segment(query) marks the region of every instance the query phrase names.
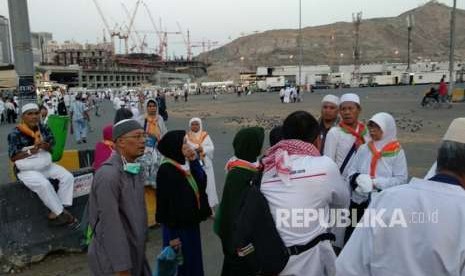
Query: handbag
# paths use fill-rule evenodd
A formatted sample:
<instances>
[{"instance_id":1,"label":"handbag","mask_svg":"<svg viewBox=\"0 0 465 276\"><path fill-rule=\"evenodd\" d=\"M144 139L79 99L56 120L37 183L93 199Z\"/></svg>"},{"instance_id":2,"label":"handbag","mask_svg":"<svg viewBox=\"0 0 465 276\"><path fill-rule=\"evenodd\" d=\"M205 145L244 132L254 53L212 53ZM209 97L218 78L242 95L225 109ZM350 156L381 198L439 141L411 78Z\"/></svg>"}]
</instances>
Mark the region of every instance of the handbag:
<instances>
[{"instance_id":1,"label":"handbag","mask_svg":"<svg viewBox=\"0 0 465 276\"><path fill-rule=\"evenodd\" d=\"M177 252L170 246L163 248L161 253L157 256L156 263L157 270L154 274L154 276L176 276L177 274L178 266L183 264L183 260L181 250L180 248Z\"/></svg>"},{"instance_id":2,"label":"handbag","mask_svg":"<svg viewBox=\"0 0 465 276\"><path fill-rule=\"evenodd\" d=\"M52 163L52 157L49 151L39 150L39 152L28 157L20 160L15 161L15 165L20 172L23 171L39 171L51 165Z\"/></svg>"}]
</instances>

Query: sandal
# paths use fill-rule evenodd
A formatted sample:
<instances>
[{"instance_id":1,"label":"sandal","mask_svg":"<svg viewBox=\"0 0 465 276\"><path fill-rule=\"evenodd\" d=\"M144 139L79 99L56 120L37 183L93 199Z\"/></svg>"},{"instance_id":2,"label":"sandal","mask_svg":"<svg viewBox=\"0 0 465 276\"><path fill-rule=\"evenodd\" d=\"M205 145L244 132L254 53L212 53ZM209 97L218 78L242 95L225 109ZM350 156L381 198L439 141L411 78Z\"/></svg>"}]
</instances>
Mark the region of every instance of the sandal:
<instances>
[{"instance_id":1,"label":"sandal","mask_svg":"<svg viewBox=\"0 0 465 276\"><path fill-rule=\"evenodd\" d=\"M74 217L68 212L65 210L55 219L49 220L49 225L56 227L65 226L66 226L73 230L77 230L80 226L80 223L78 219Z\"/></svg>"}]
</instances>

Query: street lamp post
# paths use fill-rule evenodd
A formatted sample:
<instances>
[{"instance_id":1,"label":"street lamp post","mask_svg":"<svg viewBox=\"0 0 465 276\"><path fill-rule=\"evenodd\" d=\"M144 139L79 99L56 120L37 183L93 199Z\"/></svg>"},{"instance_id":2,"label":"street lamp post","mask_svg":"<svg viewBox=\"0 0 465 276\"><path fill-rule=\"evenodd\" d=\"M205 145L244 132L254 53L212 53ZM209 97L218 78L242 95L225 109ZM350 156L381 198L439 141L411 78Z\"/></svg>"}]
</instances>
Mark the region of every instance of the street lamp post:
<instances>
[{"instance_id":1,"label":"street lamp post","mask_svg":"<svg viewBox=\"0 0 465 276\"><path fill-rule=\"evenodd\" d=\"M410 71L411 47L411 35L414 23L414 18L413 14L409 14L407 17L408 38L408 42L407 63L407 71Z\"/></svg>"},{"instance_id":2,"label":"street lamp post","mask_svg":"<svg viewBox=\"0 0 465 276\"><path fill-rule=\"evenodd\" d=\"M299 48L299 72L298 83L299 87L302 83L301 81L302 73L303 53L302 42L302 0L299 0L299 34L298 38Z\"/></svg>"},{"instance_id":3,"label":"street lamp post","mask_svg":"<svg viewBox=\"0 0 465 276\"><path fill-rule=\"evenodd\" d=\"M455 42L455 35L456 9L456 5L457 1L455 0L454 0L453 9L451 15L451 20L450 25L451 23L450 30L450 46L449 67L449 90L447 94L452 95L454 87L454 72L455 66L454 62Z\"/></svg>"}]
</instances>

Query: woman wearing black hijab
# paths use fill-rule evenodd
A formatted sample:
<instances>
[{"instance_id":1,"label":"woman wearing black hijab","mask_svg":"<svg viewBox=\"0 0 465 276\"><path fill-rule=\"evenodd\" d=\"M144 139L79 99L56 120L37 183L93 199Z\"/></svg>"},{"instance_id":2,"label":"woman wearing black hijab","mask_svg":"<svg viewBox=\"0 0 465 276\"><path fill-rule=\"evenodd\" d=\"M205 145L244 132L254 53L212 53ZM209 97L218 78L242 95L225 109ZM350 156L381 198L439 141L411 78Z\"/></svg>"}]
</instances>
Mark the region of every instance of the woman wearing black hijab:
<instances>
[{"instance_id":1,"label":"woman wearing black hijab","mask_svg":"<svg viewBox=\"0 0 465 276\"><path fill-rule=\"evenodd\" d=\"M241 196L250 183L251 179L256 175L260 165L258 159L261 152L264 140L264 129L260 127L252 127L242 129L237 133L233 141L234 155L227 163L226 168L228 172L226 177L222 199L215 221L215 231L221 239L224 256L223 266L221 276L249 276L254 274L242 258L238 257L234 245L233 241L234 223L239 211L241 202Z\"/></svg>"},{"instance_id":2,"label":"woman wearing black hijab","mask_svg":"<svg viewBox=\"0 0 465 276\"><path fill-rule=\"evenodd\" d=\"M185 131L170 131L159 141L158 149L164 157L157 174L157 206L156 221L162 224L163 236L163 247L170 246L176 249L181 245L184 262L183 265L178 267L178 276L204 276L202 257L201 242L199 224L211 215L211 209L209 208L207 196L205 192L207 181L205 173L202 169L200 163L195 158L195 154L189 146L184 143Z\"/></svg>"}]
</instances>

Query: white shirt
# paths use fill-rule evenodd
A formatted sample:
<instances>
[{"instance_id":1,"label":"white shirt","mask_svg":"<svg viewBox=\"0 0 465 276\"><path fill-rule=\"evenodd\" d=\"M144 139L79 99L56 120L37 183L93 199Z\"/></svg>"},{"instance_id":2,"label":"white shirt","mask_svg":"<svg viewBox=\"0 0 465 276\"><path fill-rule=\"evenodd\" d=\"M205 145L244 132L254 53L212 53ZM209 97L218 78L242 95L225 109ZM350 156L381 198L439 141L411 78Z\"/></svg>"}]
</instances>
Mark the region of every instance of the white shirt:
<instances>
[{"instance_id":1,"label":"white shirt","mask_svg":"<svg viewBox=\"0 0 465 276\"><path fill-rule=\"evenodd\" d=\"M339 169L353 145L356 139L352 134L344 132L341 127L337 126L331 128L328 133L326 137L325 145L324 150L324 155L329 156L337 165ZM350 167L354 157L356 153L354 153L349 161L346 166L342 174L343 177L346 178L348 169ZM365 137L364 135L365 142L369 142L370 138L367 130Z\"/></svg>"},{"instance_id":2,"label":"white shirt","mask_svg":"<svg viewBox=\"0 0 465 276\"><path fill-rule=\"evenodd\" d=\"M403 227L398 224L389 228L379 226L358 228L354 232L336 262L337 276L430 276L465 276L465 236L463 232L465 228L465 190L460 186L414 178L408 185L403 185L389 189L380 193L371 203L369 207L375 210L385 210L382 220L389 225L392 221L392 214L395 209L401 210L408 227Z\"/></svg>"},{"instance_id":3,"label":"white shirt","mask_svg":"<svg viewBox=\"0 0 465 276\"><path fill-rule=\"evenodd\" d=\"M397 155L390 157L381 157L378 161L375 174L375 187L381 190L384 190L391 187L407 183L408 179L408 171L406 157L403 149L401 149ZM372 158L372 154L367 144L363 144L359 149L355 155L348 170L348 178L345 180L350 184L350 178L354 173L366 174L370 175L370 166ZM352 194L352 201L356 203L360 204L368 200L368 193L360 193L355 190Z\"/></svg>"},{"instance_id":4,"label":"white shirt","mask_svg":"<svg viewBox=\"0 0 465 276\"><path fill-rule=\"evenodd\" d=\"M335 163L326 156L318 157L290 155L289 160L292 170L290 183L285 185L277 175L274 168L264 173L261 186L261 190L268 201L271 213L277 224L277 229L286 246L304 245L320 234L328 232L329 228L318 221L310 221L302 225L293 224L292 219L299 220L299 216L292 216L288 219L283 218L283 212L299 212L299 210L321 210L323 217L318 216L323 222L329 222L329 214L330 208L347 208L349 204L349 193L345 188L337 167ZM325 271L334 269L334 262L335 256L329 241L325 241L320 243L315 247L297 256L292 256L281 275L298 275L307 276L326 275Z\"/></svg>"}]
</instances>

